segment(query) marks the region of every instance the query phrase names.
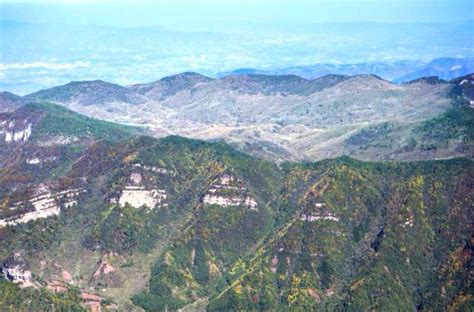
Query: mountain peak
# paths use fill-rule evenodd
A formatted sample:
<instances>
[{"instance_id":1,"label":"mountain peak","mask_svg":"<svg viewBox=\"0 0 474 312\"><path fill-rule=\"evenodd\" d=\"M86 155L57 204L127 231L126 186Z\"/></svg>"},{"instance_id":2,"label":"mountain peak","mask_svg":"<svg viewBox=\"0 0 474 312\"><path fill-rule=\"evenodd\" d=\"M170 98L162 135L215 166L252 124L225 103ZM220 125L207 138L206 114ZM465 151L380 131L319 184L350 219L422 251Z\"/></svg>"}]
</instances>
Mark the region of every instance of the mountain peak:
<instances>
[{"instance_id":1,"label":"mountain peak","mask_svg":"<svg viewBox=\"0 0 474 312\"><path fill-rule=\"evenodd\" d=\"M445 80L449 80L473 72L474 68L474 58L438 58L431 61L420 68L414 71L399 78L394 80L395 83L401 83L412 82L420 78L426 77L427 78L436 76L441 78ZM430 82L435 82L432 77ZM439 81L435 83L440 83Z\"/></svg>"},{"instance_id":2,"label":"mountain peak","mask_svg":"<svg viewBox=\"0 0 474 312\"><path fill-rule=\"evenodd\" d=\"M246 74L235 75L231 75L221 78L221 80L240 81L266 81L270 82L291 81L307 81L307 79L301 77L296 75L291 74L287 75L272 75L255 73L244 73Z\"/></svg>"},{"instance_id":3,"label":"mountain peak","mask_svg":"<svg viewBox=\"0 0 474 312\"><path fill-rule=\"evenodd\" d=\"M438 76L431 76L427 77L422 77L408 82L405 84L409 84L420 83L420 82L432 85L447 83L447 81L439 78Z\"/></svg>"},{"instance_id":4,"label":"mountain peak","mask_svg":"<svg viewBox=\"0 0 474 312\"><path fill-rule=\"evenodd\" d=\"M473 82L474 80L474 73L471 73L469 74L455 78L449 81L452 83L457 83L459 84L469 82Z\"/></svg>"},{"instance_id":5,"label":"mountain peak","mask_svg":"<svg viewBox=\"0 0 474 312\"><path fill-rule=\"evenodd\" d=\"M296 75L277 75L255 74L244 74L240 75L233 75L220 78L216 83L219 87L236 91L240 93L249 94L256 94L260 93L265 95L278 94L286 95L293 94L309 94L315 92L311 81Z\"/></svg>"},{"instance_id":6,"label":"mountain peak","mask_svg":"<svg viewBox=\"0 0 474 312\"><path fill-rule=\"evenodd\" d=\"M2 112L6 112L11 111L19 107L24 104L24 102L23 98L10 92L4 91L5 92L0 92L0 113Z\"/></svg>"},{"instance_id":7,"label":"mountain peak","mask_svg":"<svg viewBox=\"0 0 474 312\"><path fill-rule=\"evenodd\" d=\"M162 81L174 81L182 79L193 79L205 81L209 81L213 80L213 79L195 72L184 72L164 77L159 80Z\"/></svg>"},{"instance_id":8,"label":"mountain peak","mask_svg":"<svg viewBox=\"0 0 474 312\"><path fill-rule=\"evenodd\" d=\"M64 85L36 92L25 97L29 101L44 101L56 103L75 103L83 105L102 105L102 104L118 102L130 104L138 104L142 103L146 100L132 91L122 86L100 80L89 80L85 81L72 81Z\"/></svg>"},{"instance_id":9,"label":"mountain peak","mask_svg":"<svg viewBox=\"0 0 474 312\"><path fill-rule=\"evenodd\" d=\"M212 81L213 79L197 73L193 72L184 72L178 74L165 77L153 82L142 84L138 84L130 86L129 88L134 91L151 99L160 101L174 95L183 90L191 88L200 83L204 83Z\"/></svg>"},{"instance_id":10,"label":"mountain peak","mask_svg":"<svg viewBox=\"0 0 474 312\"><path fill-rule=\"evenodd\" d=\"M2 91L1 93L0 91L0 96L6 98L21 98L21 97L17 95L7 91Z\"/></svg>"},{"instance_id":11,"label":"mountain peak","mask_svg":"<svg viewBox=\"0 0 474 312\"><path fill-rule=\"evenodd\" d=\"M65 86L72 85L114 85L118 86L118 85L104 81L105 80L96 79L94 80L86 80L70 81L69 83L65 84Z\"/></svg>"}]
</instances>

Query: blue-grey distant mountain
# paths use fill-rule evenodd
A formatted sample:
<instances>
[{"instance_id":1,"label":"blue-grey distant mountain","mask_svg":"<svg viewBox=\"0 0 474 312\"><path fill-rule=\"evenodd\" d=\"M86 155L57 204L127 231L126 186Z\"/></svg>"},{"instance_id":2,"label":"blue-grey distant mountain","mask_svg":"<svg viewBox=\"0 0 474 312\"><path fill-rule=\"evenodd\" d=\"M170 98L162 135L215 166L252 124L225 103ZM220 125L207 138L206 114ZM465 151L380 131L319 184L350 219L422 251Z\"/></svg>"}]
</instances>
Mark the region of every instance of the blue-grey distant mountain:
<instances>
[{"instance_id":1,"label":"blue-grey distant mountain","mask_svg":"<svg viewBox=\"0 0 474 312\"><path fill-rule=\"evenodd\" d=\"M459 58L439 58L432 61L418 69L412 72L394 80L395 83L403 83L411 81L417 79L421 77L436 76L440 78L445 80L449 80L472 73L474 72L474 58L469 58L465 59Z\"/></svg>"},{"instance_id":2,"label":"blue-grey distant mountain","mask_svg":"<svg viewBox=\"0 0 474 312\"><path fill-rule=\"evenodd\" d=\"M354 75L371 74L379 76L387 80L392 80L406 74L410 73L416 69L421 67L425 63L417 61L399 61L395 62L373 62L353 64L320 64L295 66L284 68L265 69L249 68L242 68L231 71L219 73L215 76L219 77L239 75L257 74L270 75L296 75L308 79L315 79L329 74L346 75Z\"/></svg>"},{"instance_id":3,"label":"blue-grey distant mountain","mask_svg":"<svg viewBox=\"0 0 474 312\"><path fill-rule=\"evenodd\" d=\"M315 79L329 74L348 75L352 75L371 74L379 76L384 79L398 83L403 83L415 80L419 78L437 76L442 79L448 80L474 72L474 58L437 58L427 63L419 61L376 62L361 63L355 64L319 64L303 66L296 66L284 68L265 69L249 68L242 68L231 71L218 73L217 77L245 75L253 74L274 75L296 75L308 79Z\"/></svg>"}]
</instances>

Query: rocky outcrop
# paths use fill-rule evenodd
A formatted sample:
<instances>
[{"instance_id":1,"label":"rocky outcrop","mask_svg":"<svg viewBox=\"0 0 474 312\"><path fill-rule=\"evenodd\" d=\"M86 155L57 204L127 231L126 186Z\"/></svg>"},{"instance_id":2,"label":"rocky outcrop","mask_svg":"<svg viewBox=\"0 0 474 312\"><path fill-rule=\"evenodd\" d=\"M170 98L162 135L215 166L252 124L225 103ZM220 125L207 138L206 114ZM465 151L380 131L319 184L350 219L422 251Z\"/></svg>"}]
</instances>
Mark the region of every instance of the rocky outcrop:
<instances>
[{"instance_id":1,"label":"rocky outcrop","mask_svg":"<svg viewBox=\"0 0 474 312\"><path fill-rule=\"evenodd\" d=\"M159 189L148 189L142 185L143 178L141 174L134 171L130 176L129 180L130 182L121 193L120 197L118 200L119 205L123 207L127 204L133 207L138 208L145 206L151 209L155 208L158 204L161 206L168 206L163 202L167 199L167 194L165 190ZM113 203L114 199L110 202Z\"/></svg>"},{"instance_id":2,"label":"rocky outcrop","mask_svg":"<svg viewBox=\"0 0 474 312\"><path fill-rule=\"evenodd\" d=\"M0 227L4 227L8 225L13 226L22 223L26 223L41 218L46 218L59 215L61 210L61 203L66 209L77 204L77 197L86 190L78 189L69 189L56 192L52 192L48 186L42 184L37 186L34 192L34 196L24 202L19 202L9 207L12 211L23 208L30 205L33 206L34 210L18 214L12 217L0 219Z\"/></svg>"},{"instance_id":3,"label":"rocky outcrop","mask_svg":"<svg viewBox=\"0 0 474 312\"><path fill-rule=\"evenodd\" d=\"M32 165L36 165L41 163L41 160L39 158L35 157L33 158L28 159L27 158L26 163Z\"/></svg>"},{"instance_id":4,"label":"rocky outcrop","mask_svg":"<svg viewBox=\"0 0 474 312\"><path fill-rule=\"evenodd\" d=\"M1 269L3 277L8 280L12 282L20 285L24 287L33 286L32 281L32 274L28 267L26 261L23 257L19 252L14 252L8 257L3 261Z\"/></svg>"},{"instance_id":5,"label":"rocky outcrop","mask_svg":"<svg viewBox=\"0 0 474 312\"><path fill-rule=\"evenodd\" d=\"M37 143L38 146L46 147L50 147L60 145L66 145L78 142L80 138L76 136L56 135L55 136L51 136L47 138L39 140Z\"/></svg>"},{"instance_id":6,"label":"rocky outcrop","mask_svg":"<svg viewBox=\"0 0 474 312\"><path fill-rule=\"evenodd\" d=\"M252 210L257 210L257 203L255 199L247 193L247 189L243 185L242 181L229 174L223 174L218 177L204 195L202 196L201 201L204 204L213 205L215 204L223 207L234 206L245 206Z\"/></svg>"},{"instance_id":7,"label":"rocky outcrop","mask_svg":"<svg viewBox=\"0 0 474 312\"><path fill-rule=\"evenodd\" d=\"M174 172L166 168L161 167L153 166L142 165L141 163L137 163L133 164L133 167L138 168L142 168L146 171L149 171L160 174L170 174L174 175Z\"/></svg>"},{"instance_id":8,"label":"rocky outcrop","mask_svg":"<svg viewBox=\"0 0 474 312\"><path fill-rule=\"evenodd\" d=\"M327 220L337 222L339 222L339 217L335 216L326 206L326 204L321 202L316 202L309 210L302 213L300 217L300 220L308 222L314 222L320 220Z\"/></svg>"},{"instance_id":9,"label":"rocky outcrop","mask_svg":"<svg viewBox=\"0 0 474 312\"><path fill-rule=\"evenodd\" d=\"M320 220L328 220L338 222L339 220L340 219L331 213L322 214L320 213L310 213L308 214L302 214L300 218L300 220L306 221L308 222L312 222Z\"/></svg>"},{"instance_id":10,"label":"rocky outcrop","mask_svg":"<svg viewBox=\"0 0 474 312\"><path fill-rule=\"evenodd\" d=\"M56 156L47 156L45 157L35 157L27 158L25 161L26 164L35 166L45 164L54 162L58 160L58 157Z\"/></svg>"},{"instance_id":11,"label":"rocky outcrop","mask_svg":"<svg viewBox=\"0 0 474 312\"><path fill-rule=\"evenodd\" d=\"M414 223L414 215L410 214L412 215L410 215L406 218L405 222L400 225L404 228L407 227L413 227Z\"/></svg>"},{"instance_id":12,"label":"rocky outcrop","mask_svg":"<svg viewBox=\"0 0 474 312\"><path fill-rule=\"evenodd\" d=\"M0 138L3 138L4 142L10 144L15 143L26 142L32 134L32 123L26 119L22 120L18 120L12 119L14 120L4 120L0 122Z\"/></svg>"}]
</instances>

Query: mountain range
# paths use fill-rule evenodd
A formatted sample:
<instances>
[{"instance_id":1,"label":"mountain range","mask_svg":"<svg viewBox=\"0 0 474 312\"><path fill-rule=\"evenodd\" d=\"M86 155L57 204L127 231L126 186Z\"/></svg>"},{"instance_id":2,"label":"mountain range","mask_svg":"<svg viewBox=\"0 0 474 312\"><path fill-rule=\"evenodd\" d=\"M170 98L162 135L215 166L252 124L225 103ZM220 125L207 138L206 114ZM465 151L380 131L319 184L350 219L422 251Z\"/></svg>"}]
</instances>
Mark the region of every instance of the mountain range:
<instances>
[{"instance_id":1,"label":"mountain range","mask_svg":"<svg viewBox=\"0 0 474 312\"><path fill-rule=\"evenodd\" d=\"M268 75L296 75L308 79L315 79L329 74L350 75L373 74L398 84L405 83L422 77L437 76L445 80L450 80L474 72L474 59L470 58L436 58L428 62L414 61L376 62L352 64L320 64L263 70L264 69L246 68L237 69L232 71L218 73L217 76L222 77L233 75L263 74Z\"/></svg>"},{"instance_id":2,"label":"mountain range","mask_svg":"<svg viewBox=\"0 0 474 312\"><path fill-rule=\"evenodd\" d=\"M471 115L473 74L448 81L432 77L424 77L399 85L395 84L373 75L328 75L311 80L295 76L239 75L213 79L194 73L188 72L164 78L151 83L122 86L98 80L74 82L40 91L21 97L6 93L0 94L0 102L3 110L13 109L22 104L36 102L47 102L59 104L87 116L144 128L150 135L158 137L177 135L198 139L217 141L222 140L249 154L274 161L311 161L347 155L363 160L418 160L464 156L472 157L472 143L469 139Z\"/></svg>"}]
</instances>

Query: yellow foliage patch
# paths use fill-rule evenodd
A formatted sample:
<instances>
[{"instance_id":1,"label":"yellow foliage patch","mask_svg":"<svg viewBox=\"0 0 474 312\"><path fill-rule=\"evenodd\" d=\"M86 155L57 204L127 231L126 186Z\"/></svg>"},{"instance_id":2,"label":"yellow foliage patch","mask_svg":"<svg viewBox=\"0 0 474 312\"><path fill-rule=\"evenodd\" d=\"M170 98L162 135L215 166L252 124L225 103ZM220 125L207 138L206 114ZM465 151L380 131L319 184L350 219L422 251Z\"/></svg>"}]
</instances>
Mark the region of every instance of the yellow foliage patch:
<instances>
[{"instance_id":1,"label":"yellow foliage patch","mask_svg":"<svg viewBox=\"0 0 474 312\"><path fill-rule=\"evenodd\" d=\"M235 293L239 295L242 294L242 286L239 282L236 286L235 284L234 291Z\"/></svg>"},{"instance_id":2,"label":"yellow foliage patch","mask_svg":"<svg viewBox=\"0 0 474 312\"><path fill-rule=\"evenodd\" d=\"M136 152L134 152L126 156L123 160L124 163L128 163L132 161L137 158L139 153L138 152L137 150Z\"/></svg>"},{"instance_id":3,"label":"yellow foliage patch","mask_svg":"<svg viewBox=\"0 0 474 312\"><path fill-rule=\"evenodd\" d=\"M9 207L10 203L10 199L7 195L7 197L5 197L3 201L2 201L0 205L0 209L5 210Z\"/></svg>"},{"instance_id":4,"label":"yellow foliage patch","mask_svg":"<svg viewBox=\"0 0 474 312\"><path fill-rule=\"evenodd\" d=\"M419 188L423 186L424 182L424 177L422 176L417 176L413 178L409 183L410 188Z\"/></svg>"},{"instance_id":5,"label":"yellow foliage patch","mask_svg":"<svg viewBox=\"0 0 474 312\"><path fill-rule=\"evenodd\" d=\"M170 252L167 252L164 256L165 264L170 265L172 264L174 259L173 258Z\"/></svg>"},{"instance_id":6,"label":"yellow foliage patch","mask_svg":"<svg viewBox=\"0 0 474 312\"><path fill-rule=\"evenodd\" d=\"M360 279L354 282L350 287L351 291L354 291L363 285L364 281L364 278L363 278L361 279Z\"/></svg>"},{"instance_id":7,"label":"yellow foliage patch","mask_svg":"<svg viewBox=\"0 0 474 312\"><path fill-rule=\"evenodd\" d=\"M220 271L216 264L212 263L214 262L208 261L209 271L212 276L215 277L220 275Z\"/></svg>"},{"instance_id":8,"label":"yellow foliage patch","mask_svg":"<svg viewBox=\"0 0 474 312\"><path fill-rule=\"evenodd\" d=\"M188 283L188 285L189 285L193 284L194 280L193 276L189 270L190 269L187 269L183 271L183 275L185 279Z\"/></svg>"}]
</instances>

